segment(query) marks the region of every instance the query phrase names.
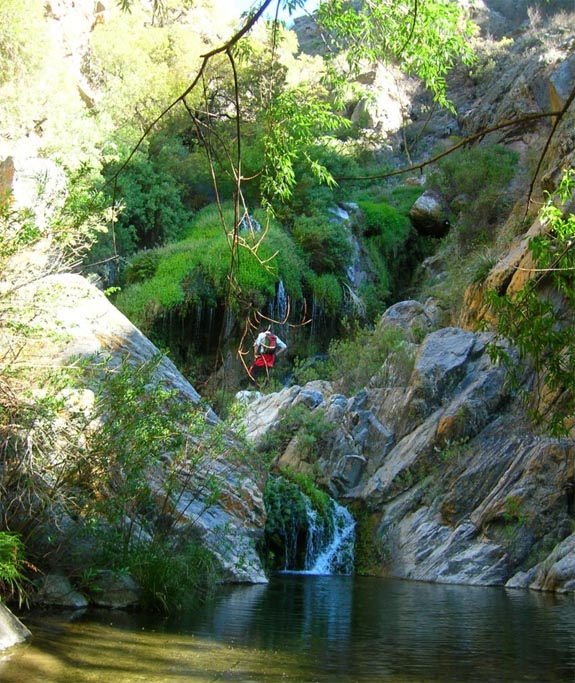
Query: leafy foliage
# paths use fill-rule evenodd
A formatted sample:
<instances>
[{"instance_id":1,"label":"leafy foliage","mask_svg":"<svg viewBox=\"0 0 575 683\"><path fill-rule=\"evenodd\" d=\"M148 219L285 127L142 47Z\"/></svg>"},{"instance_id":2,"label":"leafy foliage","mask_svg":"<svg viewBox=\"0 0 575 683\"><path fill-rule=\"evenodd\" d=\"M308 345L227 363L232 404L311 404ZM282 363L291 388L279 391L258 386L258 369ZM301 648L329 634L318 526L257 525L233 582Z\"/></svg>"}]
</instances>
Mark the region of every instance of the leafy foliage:
<instances>
[{"instance_id":1,"label":"leafy foliage","mask_svg":"<svg viewBox=\"0 0 575 683\"><path fill-rule=\"evenodd\" d=\"M430 176L429 185L437 189L456 213L459 205L464 204L467 220L457 227L457 239L460 246L468 250L479 241L492 240L495 227L511 208L512 194L508 191L502 191L502 187L508 189L517 169L518 154L499 145L464 148L442 158Z\"/></svg>"},{"instance_id":2,"label":"leafy foliage","mask_svg":"<svg viewBox=\"0 0 575 683\"><path fill-rule=\"evenodd\" d=\"M575 305L575 214L565 214L558 202L563 205L572 197L575 184L575 173L571 168L565 174L555 195L549 195L540 217L545 231L529 240L528 247L533 259L533 270L531 276L520 290L513 294L499 294L492 290L487 296L496 318L496 327L499 341L490 346L492 356L506 365L515 384L531 407L531 414L536 423L546 425L552 434L562 435L571 429L575 403L575 342L573 338L573 329ZM531 391L522 383L524 366L516 363L504 339L508 339L517 350L520 360L529 362L536 376L536 392Z\"/></svg>"},{"instance_id":3,"label":"leafy foliage","mask_svg":"<svg viewBox=\"0 0 575 683\"><path fill-rule=\"evenodd\" d=\"M138 250L160 246L181 236L184 232L191 218L191 212L184 207L180 187L180 178L174 176L167 164L161 162L161 157L138 155L118 177L114 195L115 201L123 206L115 226L117 243L122 245L121 255L129 255ZM113 178L117 166L113 165L105 169L106 177Z\"/></svg>"},{"instance_id":4,"label":"leafy foliage","mask_svg":"<svg viewBox=\"0 0 575 683\"><path fill-rule=\"evenodd\" d=\"M334 370L333 381L337 383L343 393L351 394L368 385L373 376L379 373L378 386L382 386L386 382L405 380L410 376L414 361L413 351L406 342L401 331L392 326L371 330L364 328L357 328L349 338L333 341L329 350Z\"/></svg>"},{"instance_id":5,"label":"leafy foliage","mask_svg":"<svg viewBox=\"0 0 575 683\"><path fill-rule=\"evenodd\" d=\"M0 87L13 78L22 78L39 66L42 58L44 49L43 40L30 40L30 34L38 38L39 34L44 39L45 28L42 21L44 11L43 2L39 0L31 0L24 4L15 0L5 0L0 7Z\"/></svg>"},{"instance_id":6,"label":"leafy foliage","mask_svg":"<svg viewBox=\"0 0 575 683\"><path fill-rule=\"evenodd\" d=\"M311 171L316 178L330 186L336 185L334 179L325 166L311 156L312 145L317 142L319 137L349 125L349 121L333 113L328 104L317 98L316 94L302 87L295 89L287 90L276 97L270 104L268 115L270 122L264 137L264 159L261 187L264 202L270 206L274 199L286 200L291 196L296 182L294 164L300 155L307 163Z\"/></svg>"},{"instance_id":7,"label":"leafy foliage","mask_svg":"<svg viewBox=\"0 0 575 683\"><path fill-rule=\"evenodd\" d=\"M24 543L19 535L12 532L0 531L0 598L9 602L16 599L20 605L27 600L27 584L29 580L27 574L31 566L25 559L24 548Z\"/></svg>"},{"instance_id":8,"label":"leafy foliage","mask_svg":"<svg viewBox=\"0 0 575 683\"><path fill-rule=\"evenodd\" d=\"M382 3L366 2L359 5L340 0L321 3L318 12L318 22L328 31L331 42L337 50L345 51L349 71L357 77L364 61L371 63L382 61L400 61L404 70L421 78L441 106L453 108L447 97L445 76L458 60L469 64L474 60L469 41L474 31L471 23L465 20L461 9L457 3L448 0L399 3ZM335 78L333 83L341 91L343 84L342 78Z\"/></svg>"},{"instance_id":9,"label":"leafy foliage","mask_svg":"<svg viewBox=\"0 0 575 683\"><path fill-rule=\"evenodd\" d=\"M199 544L191 542L181 547L161 537L156 537L149 543L135 543L125 560L126 566L122 568L133 576L141 591L139 606L144 610L169 614L185 610L193 609L195 603L201 601L214 592L217 584L221 578L218 563L210 552Z\"/></svg>"},{"instance_id":10,"label":"leafy foliage","mask_svg":"<svg viewBox=\"0 0 575 683\"><path fill-rule=\"evenodd\" d=\"M374 318L389 301L392 292L397 291L400 279L403 274L402 270L407 247L407 242L411 232L411 225L407 213L403 213L393 206L386 202L369 200L361 200L357 203L362 212L362 243L371 262L375 267L377 275L370 296L366 290L363 294L364 299L369 302L370 319Z\"/></svg>"}]
</instances>

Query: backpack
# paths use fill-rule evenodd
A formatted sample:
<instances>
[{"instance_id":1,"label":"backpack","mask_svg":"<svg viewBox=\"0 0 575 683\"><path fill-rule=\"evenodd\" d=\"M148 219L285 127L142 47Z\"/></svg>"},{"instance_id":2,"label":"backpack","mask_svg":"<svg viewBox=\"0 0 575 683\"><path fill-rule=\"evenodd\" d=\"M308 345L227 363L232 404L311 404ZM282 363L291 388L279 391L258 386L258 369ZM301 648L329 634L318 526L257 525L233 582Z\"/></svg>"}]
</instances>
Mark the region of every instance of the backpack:
<instances>
[{"instance_id":1,"label":"backpack","mask_svg":"<svg viewBox=\"0 0 575 683\"><path fill-rule=\"evenodd\" d=\"M263 341L263 342L259 344L258 349L258 355L269 354L275 354L276 350L276 338L274 334L267 332Z\"/></svg>"}]
</instances>

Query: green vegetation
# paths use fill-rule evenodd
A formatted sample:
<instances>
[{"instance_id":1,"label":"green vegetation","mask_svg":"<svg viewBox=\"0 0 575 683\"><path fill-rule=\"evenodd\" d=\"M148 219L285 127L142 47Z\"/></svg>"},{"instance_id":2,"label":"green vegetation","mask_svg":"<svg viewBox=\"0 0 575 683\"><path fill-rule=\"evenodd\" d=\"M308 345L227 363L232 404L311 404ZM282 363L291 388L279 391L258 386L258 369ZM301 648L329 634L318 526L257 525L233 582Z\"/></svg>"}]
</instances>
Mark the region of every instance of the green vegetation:
<instances>
[{"instance_id":1,"label":"green vegetation","mask_svg":"<svg viewBox=\"0 0 575 683\"><path fill-rule=\"evenodd\" d=\"M378 573L382 558L378 550L377 529L378 520L376 515L371 515L364 509L354 510L355 526L354 567L355 573L361 576L372 576Z\"/></svg>"},{"instance_id":2,"label":"green vegetation","mask_svg":"<svg viewBox=\"0 0 575 683\"><path fill-rule=\"evenodd\" d=\"M505 364L514 387L522 393L534 422L546 427L552 434L562 435L570 430L575 409L575 341L573 337L573 328L575 305L575 215L564 210L575 189L575 174L571 168L564 175L556 194L549 195L540 215L544 231L529 240L528 248L533 260L532 270L524 285L513 293L488 292L488 297L495 315L498 340L489 347L493 358ZM524 382L525 372L528 367L535 373L535 386L528 388ZM508 343L509 339L518 353L518 363Z\"/></svg>"},{"instance_id":3,"label":"green vegetation","mask_svg":"<svg viewBox=\"0 0 575 683\"><path fill-rule=\"evenodd\" d=\"M19 607L28 600L29 579L28 575L33 566L25 559L24 550L24 543L18 534L2 531L0 535L0 599L6 602L17 601Z\"/></svg>"},{"instance_id":4,"label":"green vegetation","mask_svg":"<svg viewBox=\"0 0 575 683\"><path fill-rule=\"evenodd\" d=\"M473 33L473 25L465 19L460 7L456 3L432 2L407 6L390 3L366 3L357 7L338 0L319 4L318 19L320 25L325 28L334 47L333 56L343 51L346 56L348 69L354 74L359 74L365 62L373 63L379 60L392 62L399 59L405 72L417 75L432 93L434 100L442 106L453 107L447 98L445 74L459 61L470 65L475 59L469 41ZM347 82L338 77L334 64L332 87L340 94Z\"/></svg>"},{"instance_id":5,"label":"green vegetation","mask_svg":"<svg viewBox=\"0 0 575 683\"><path fill-rule=\"evenodd\" d=\"M430 186L437 189L450 207L455 217L461 211L463 220L456 223L454 235L458 246L464 254L474 249L481 243L492 243L495 237L496 228L505 220L513 204L514 198L510 189L510 185L517 171L518 154L498 145L489 146L462 148L440 159L430 175Z\"/></svg>"},{"instance_id":6,"label":"green vegetation","mask_svg":"<svg viewBox=\"0 0 575 683\"><path fill-rule=\"evenodd\" d=\"M34 562L64 562L71 575L107 570L127 572L136 578L142 590L142 605L153 610L172 611L182 606L187 598L196 599L197 591L205 592L217 576L217 564L207 551L188 541L176 541L168 532L200 496L206 508L220 499L221 481L211 463L224 456L228 473L243 463L243 454L234 451L226 440L227 425L209 426L202 408L185 404L175 391L165 389L155 378L160 358L141 365L122 364L109 366L106 358L91 358L66 373L51 373L44 376L42 396L27 395L27 402L14 401L3 406L1 427L6 446L3 476L3 493L14 502L4 515L4 524L21 535L2 537L12 549L13 565L7 559L2 570L5 593L23 591L24 582L32 567L22 559L23 543ZM58 426L65 406L85 395L81 387L101 387L92 407L71 414L66 424ZM57 530L61 514L74 521L64 533ZM58 458L51 457L57 444ZM42 548L42 558L37 557L38 548ZM161 471L161 483L155 482Z\"/></svg>"},{"instance_id":7,"label":"green vegetation","mask_svg":"<svg viewBox=\"0 0 575 683\"><path fill-rule=\"evenodd\" d=\"M304 568L304 564L312 520L314 531L324 536L328 534L333 523L331 515L331 501L327 495L316 487L310 477L285 470L281 476L269 478L264 495L264 500L267 512L264 547L267 554L264 560L269 570L298 569Z\"/></svg>"},{"instance_id":8,"label":"green vegetation","mask_svg":"<svg viewBox=\"0 0 575 683\"><path fill-rule=\"evenodd\" d=\"M403 264L400 254L405 251L406 243L412 229L407 213L403 214L395 207L385 202L365 201L357 202L363 213L363 244L370 259L377 269L377 293L375 301L382 307L384 303L389 301L392 290L397 289L398 276ZM364 298L371 302L369 313L373 320L378 310L373 308L374 301L372 296Z\"/></svg>"},{"instance_id":9,"label":"green vegetation","mask_svg":"<svg viewBox=\"0 0 575 683\"><path fill-rule=\"evenodd\" d=\"M262 453L266 454L266 459L271 462L275 456L282 453L293 438L297 436L298 442L298 448L302 456L309 462L313 462L317 457L320 451L325 448L333 432L333 424L326 418L324 410L320 408L310 411L308 407L300 403L294 406L289 406L282 411L277 426L266 434L259 448Z\"/></svg>"},{"instance_id":10,"label":"green vegetation","mask_svg":"<svg viewBox=\"0 0 575 683\"><path fill-rule=\"evenodd\" d=\"M357 328L349 339L336 340L329 346L334 370L332 378L343 393L350 394L368 385L373 377L377 374L378 385L383 386L387 382L399 382L408 380L413 368L414 358L413 352L400 329L391 326L372 330L364 328ZM394 375L390 375L392 368Z\"/></svg>"},{"instance_id":11,"label":"green vegetation","mask_svg":"<svg viewBox=\"0 0 575 683\"><path fill-rule=\"evenodd\" d=\"M274 297L277 284L281 278L288 295L294 303L301 302L308 272L291 239L273 222L269 227L262 242L260 232L239 228L243 245L232 264L229 232L234 230L234 207L224 207L222 216L229 231L223 230L216 206L208 206L198 214L187 230L187 237L179 242L137 254L129 264L126 273L127 285L117 297L116 304L140 329L149 332L156 319L180 307L184 309L192 304L214 308L225 302L229 295L231 267L235 275L234 296L230 301L231 309L239 318L252 308L262 308L267 300ZM266 219L260 212L255 212L254 219Z\"/></svg>"},{"instance_id":12,"label":"green vegetation","mask_svg":"<svg viewBox=\"0 0 575 683\"><path fill-rule=\"evenodd\" d=\"M446 202L452 215L450 232L442 241L440 253L445 276L437 283L429 279L420 288L420 297L432 295L438 298L452 315L456 317L463 306L463 295L471 283L480 283L495 263L500 252L501 226L509 217L515 198L512 187L518 171L516 154L498 145L463 148L439 160L430 175L429 186L439 191Z\"/></svg>"}]
</instances>

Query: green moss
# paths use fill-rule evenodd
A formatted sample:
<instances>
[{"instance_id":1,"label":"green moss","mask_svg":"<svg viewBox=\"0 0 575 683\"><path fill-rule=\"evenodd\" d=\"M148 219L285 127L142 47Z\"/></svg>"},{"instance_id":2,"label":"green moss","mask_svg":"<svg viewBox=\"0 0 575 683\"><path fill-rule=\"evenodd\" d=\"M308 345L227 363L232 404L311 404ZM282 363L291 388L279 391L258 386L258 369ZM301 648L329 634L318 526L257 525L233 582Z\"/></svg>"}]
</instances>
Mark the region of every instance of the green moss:
<instances>
[{"instance_id":1,"label":"green moss","mask_svg":"<svg viewBox=\"0 0 575 683\"><path fill-rule=\"evenodd\" d=\"M354 570L356 574L366 576L372 576L381 573L381 565L382 559L377 549L377 526L378 522L377 517L373 514L369 514L365 509L358 509L353 511L355 523Z\"/></svg>"},{"instance_id":2,"label":"green moss","mask_svg":"<svg viewBox=\"0 0 575 683\"><path fill-rule=\"evenodd\" d=\"M333 531L332 502L326 494L317 488L310 477L286 470L281 477L269 477L264 494L264 500L267 512L263 551L264 563L270 571L286 569L303 569L310 530L310 517L307 511L311 508L318 514L314 522L314 528L322 528L325 536Z\"/></svg>"},{"instance_id":3,"label":"green moss","mask_svg":"<svg viewBox=\"0 0 575 683\"><path fill-rule=\"evenodd\" d=\"M408 216L403 214L396 208L384 202L360 201L358 205L364 214L364 235L386 259L395 256L404 245L411 228Z\"/></svg>"},{"instance_id":4,"label":"green moss","mask_svg":"<svg viewBox=\"0 0 575 683\"><path fill-rule=\"evenodd\" d=\"M213 205L200 211L188 230L186 239L136 256L128 268L127 286L118 294L115 304L141 329L148 332L156 319L178 307L190 304L202 304L213 307L227 296L231 281L234 294L232 304L236 306L236 313L241 314L241 302L249 302L259 308L275 295L277 283L282 280L287 294L293 303L302 300L303 280L307 271L291 238L275 224L270 224L265 240L259 243L261 233L244 230L240 233L240 242L232 254L229 241L229 232L233 230L234 216L232 207L225 207L223 213L224 229L219 212ZM332 292L330 300L333 311L334 304ZM263 221L265 216L256 215L257 219Z\"/></svg>"},{"instance_id":5,"label":"green moss","mask_svg":"<svg viewBox=\"0 0 575 683\"><path fill-rule=\"evenodd\" d=\"M315 304L325 311L326 314L331 315L338 313L341 309L343 301L343 294L340 282L336 276L332 274L322 274L324 275L310 277L310 283L312 288Z\"/></svg>"}]
</instances>

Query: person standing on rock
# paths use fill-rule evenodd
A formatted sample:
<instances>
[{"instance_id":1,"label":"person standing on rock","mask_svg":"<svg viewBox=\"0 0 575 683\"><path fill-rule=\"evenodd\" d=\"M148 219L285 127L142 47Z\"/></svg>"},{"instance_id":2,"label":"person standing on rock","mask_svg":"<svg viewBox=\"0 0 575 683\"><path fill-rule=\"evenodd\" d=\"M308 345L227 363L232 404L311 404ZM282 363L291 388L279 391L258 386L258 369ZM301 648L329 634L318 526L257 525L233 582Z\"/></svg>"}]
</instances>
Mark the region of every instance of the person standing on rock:
<instances>
[{"instance_id":1,"label":"person standing on rock","mask_svg":"<svg viewBox=\"0 0 575 683\"><path fill-rule=\"evenodd\" d=\"M276 357L287 350L287 345L276 335L273 332L270 324L266 329L259 333L254 343L254 353L255 359L248 371L249 378L257 385L269 379L270 372L274 365Z\"/></svg>"}]
</instances>

